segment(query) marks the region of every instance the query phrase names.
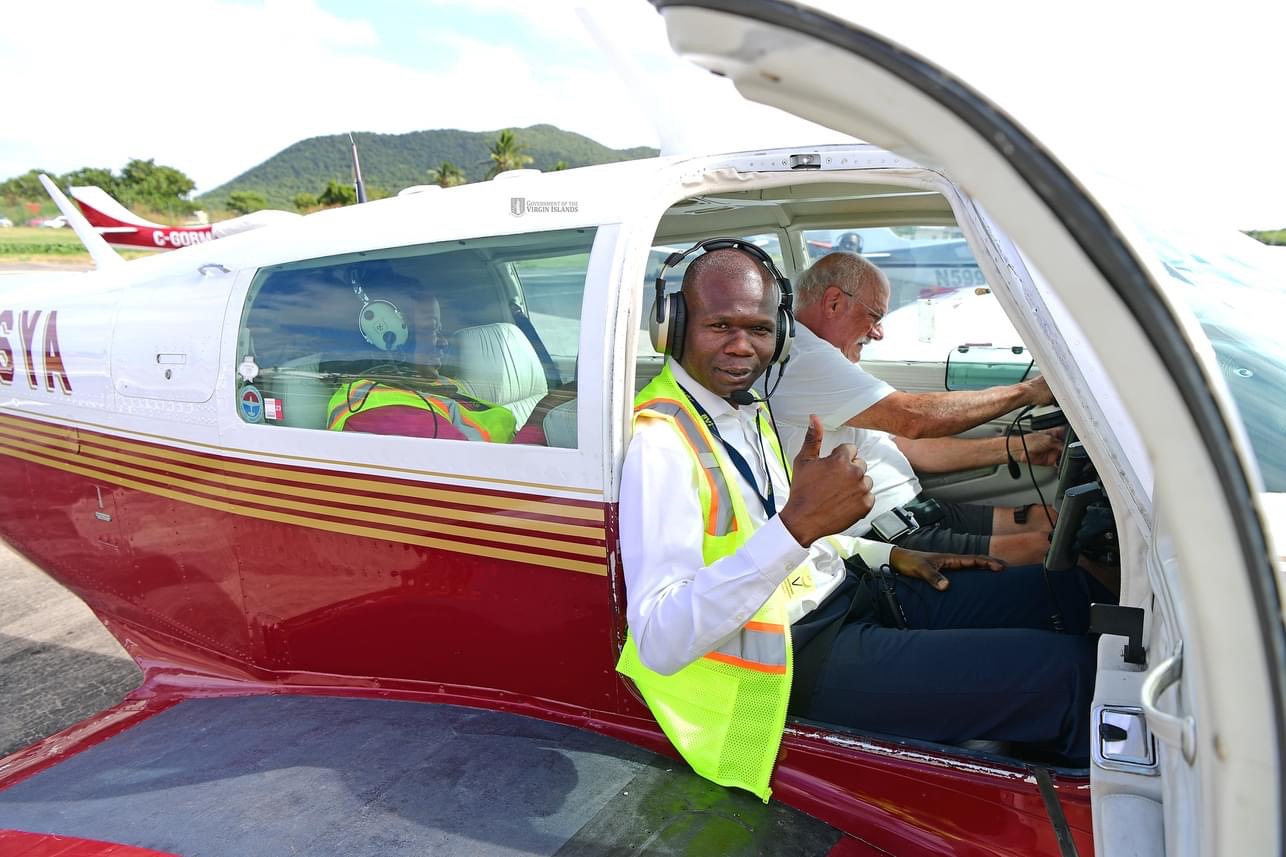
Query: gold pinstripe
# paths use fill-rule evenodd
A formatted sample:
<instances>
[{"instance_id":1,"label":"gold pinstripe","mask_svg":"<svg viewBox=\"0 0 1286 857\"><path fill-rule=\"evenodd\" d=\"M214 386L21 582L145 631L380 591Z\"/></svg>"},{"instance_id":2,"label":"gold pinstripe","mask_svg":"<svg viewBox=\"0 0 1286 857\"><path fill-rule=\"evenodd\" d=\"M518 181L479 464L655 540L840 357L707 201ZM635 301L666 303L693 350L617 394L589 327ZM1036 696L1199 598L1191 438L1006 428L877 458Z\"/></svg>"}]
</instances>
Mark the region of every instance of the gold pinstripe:
<instances>
[{"instance_id":1,"label":"gold pinstripe","mask_svg":"<svg viewBox=\"0 0 1286 857\"><path fill-rule=\"evenodd\" d=\"M64 448L58 449L5 436L7 447L0 450L13 457L150 494L238 515L317 529L416 545L470 555L512 560L602 576L607 574L602 564L542 553L541 548L605 559L606 551L602 545L589 545L460 527L378 514L364 514L375 522L445 533L515 546L520 545L538 549L532 552L458 542L399 531L298 515L225 501L186 490L179 490L133 479L121 472L98 469L90 463L109 463L99 457L88 460L74 452L76 442L52 431L44 433ZM339 513L333 508L274 497L264 498L210 486L206 490L233 499L248 499L254 502L270 502L277 506L334 515ZM222 479L222 473L206 473Z\"/></svg>"},{"instance_id":2,"label":"gold pinstripe","mask_svg":"<svg viewBox=\"0 0 1286 857\"><path fill-rule=\"evenodd\" d=\"M537 483L455 473L448 473L382 465L382 469L419 476L446 478L465 478L476 481L496 484L563 491L590 495L594 498L601 497L601 489L558 484ZM240 455L265 455L313 464L351 466L353 462L277 453L266 453L261 450L248 450L221 446L133 430L127 430L133 436L149 438L164 444L183 444L211 450L217 454ZM121 431L120 427L80 420L60 418L58 425L75 427L79 426L111 435ZM19 417L25 425L39 421Z\"/></svg>"},{"instance_id":3,"label":"gold pinstripe","mask_svg":"<svg viewBox=\"0 0 1286 857\"><path fill-rule=\"evenodd\" d=\"M497 533L489 530L464 527L442 522L433 522L373 512L362 512L363 519L371 522L506 544L516 544L538 549L555 550L605 559L606 553L602 546L534 537L513 533ZM242 503L269 503L278 507L324 515L339 516L346 514L346 510L320 504L297 501L282 497L267 497L217 486L186 484L180 491L218 497ZM35 455L55 458L89 468L101 461L9 438L9 445L24 449ZM134 476L148 480L164 479L164 474L135 472ZM97 470L103 479L112 478L110 470Z\"/></svg>"},{"instance_id":4,"label":"gold pinstripe","mask_svg":"<svg viewBox=\"0 0 1286 857\"><path fill-rule=\"evenodd\" d=\"M346 489L381 492L398 496L440 501L573 518L599 524L604 522L602 509L559 504L556 500L531 500L483 495L468 491L391 484L378 478L365 478L353 476L303 473L289 468L249 462L238 462L235 467L238 473L326 486L330 489ZM186 453L178 450L159 448L122 439L80 435L77 441L80 447L91 446L112 451L121 449L139 452L149 457L189 463L205 467L227 467L225 463L211 461L208 455ZM34 431L65 440L51 424L19 419L0 415L0 426L8 424L23 431Z\"/></svg>"},{"instance_id":5,"label":"gold pinstripe","mask_svg":"<svg viewBox=\"0 0 1286 857\"><path fill-rule=\"evenodd\" d=\"M496 526L572 536L577 538L602 540L606 537L603 527L585 526L460 509L438 510L419 504L382 497L373 497L249 479L231 475L225 470L208 470L176 464L167 464L146 458L113 451L108 447L82 442L80 455L75 459L131 465L162 475L176 475L216 481L222 484L254 490L254 502L282 502L275 495L279 494L287 498L304 498L421 515L449 516L453 520L469 522L486 526ZM15 437L0 424L0 437L16 444L26 444L30 441ZM331 510L326 506L298 506L335 514L343 514L338 510ZM30 446L23 446L32 451L40 451ZM107 454L97 453L99 449L106 450ZM264 493L272 493L273 497L264 497ZM157 477L147 474L147 479Z\"/></svg>"}]
</instances>

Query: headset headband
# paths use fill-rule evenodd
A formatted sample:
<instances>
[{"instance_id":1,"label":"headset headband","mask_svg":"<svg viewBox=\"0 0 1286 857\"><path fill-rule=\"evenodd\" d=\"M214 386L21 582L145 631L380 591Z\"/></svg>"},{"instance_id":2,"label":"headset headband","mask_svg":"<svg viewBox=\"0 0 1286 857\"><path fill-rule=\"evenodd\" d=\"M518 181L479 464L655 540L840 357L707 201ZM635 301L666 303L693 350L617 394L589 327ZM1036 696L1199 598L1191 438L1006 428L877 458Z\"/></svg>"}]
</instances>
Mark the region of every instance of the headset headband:
<instances>
[{"instance_id":1,"label":"headset headband","mask_svg":"<svg viewBox=\"0 0 1286 857\"><path fill-rule=\"evenodd\" d=\"M794 320L792 311L793 293L789 280L783 276L769 255L761 247L738 238L717 237L700 241L684 251L670 254L661 265L656 281L655 312L648 320L649 334L654 348L659 352L668 354L678 361L682 360L683 342L686 332L686 303L681 291L665 296L665 276L668 270L689 256L700 251L709 252L725 249L736 249L744 252L762 264L771 274L778 288L779 298L776 313L776 339L769 365L786 361L794 335Z\"/></svg>"},{"instance_id":2,"label":"headset headband","mask_svg":"<svg viewBox=\"0 0 1286 857\"><path fill-rule=\"evenodd\" d=\"M793 291L789 280L782 274L768 254L760 247L744 240L735 238L718 237L700 241L686 250L673 252L663 262L659 270L655 285L656 293L654 308L658 323L662 320L663 310L662 306L665 287L665 274L685 258L699 251L708 252L725 249L738 249L744 251L764 264L776 282L780 292L779 307L789 313L793 313Z\"/></svg>"}]
</instances>

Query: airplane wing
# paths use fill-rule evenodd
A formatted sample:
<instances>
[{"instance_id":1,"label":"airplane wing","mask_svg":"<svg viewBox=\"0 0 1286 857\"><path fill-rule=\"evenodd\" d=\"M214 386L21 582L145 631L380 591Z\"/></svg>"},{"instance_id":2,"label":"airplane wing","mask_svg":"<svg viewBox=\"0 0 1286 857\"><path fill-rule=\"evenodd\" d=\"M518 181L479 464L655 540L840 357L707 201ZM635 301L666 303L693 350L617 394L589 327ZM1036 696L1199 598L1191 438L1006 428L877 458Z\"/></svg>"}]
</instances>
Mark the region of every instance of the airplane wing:
<instances>
[{"instance_id":1,"label":"airplane wing","mask_svg":"<svg viewBox=\"0 0 1286 857\"><path fill-rule=\"evenodd\" d=\"M354 857L425 854L589 856L610 854L754 854L766 857L816 857L874 852L837 849L838 843L857 844L829 825L776 800L766 805L746 792L723 788L693 774L684 763L590 731L504 712L408 701L276 695L257 697L126 702L151 709L129 729L84 750L70 762L42 770L0 792L0 827L52 834L69 833L110 842L161 847L177 854L345 854Z\"/></svg>"}]
</instances>

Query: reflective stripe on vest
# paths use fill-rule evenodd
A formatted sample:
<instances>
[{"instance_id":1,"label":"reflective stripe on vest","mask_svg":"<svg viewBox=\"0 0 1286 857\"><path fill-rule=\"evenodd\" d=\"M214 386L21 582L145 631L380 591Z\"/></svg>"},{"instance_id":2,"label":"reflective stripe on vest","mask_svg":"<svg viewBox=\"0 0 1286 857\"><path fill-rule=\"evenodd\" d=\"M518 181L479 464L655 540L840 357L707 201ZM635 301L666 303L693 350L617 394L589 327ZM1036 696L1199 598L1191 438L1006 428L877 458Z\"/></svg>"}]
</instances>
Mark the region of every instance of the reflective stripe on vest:
<instances>
[{"instance_id":1,"label":"reflective stripe on vest","mask_svg":"<svg viewBox=\"0 0 1286 857\"><path fill-rule=\"evenodd\" d=\"M730 487L725 479L712 445L712 439L702 423L678 400L655 398L635 406L636 413L652 412L666 416L673 420L689 448L695 453L711 493L710 508L706 516L705 531L708 535L719 536L726 535L736 530L737 524L734 514Z\"/></svg>"},{"instance_id":2,"label":"reflective stripe on vest","mask_svg":"<svg viewBox=\"0 0 1286 857\"><path fill-rule=\"evenodd\" d=\"M668 677L658 674L642 663L631 632L627 637L617 669L634 681L663 731L696 773L717 783L746 789L766 802L771 794L769 783L784 730L793 663L787 614L788 591L783 583L749 621L714 649ZM674 379L668 360L662 372L637 395L635 421L655 419L672 427L691 456L694 482L704 515L702 551L706 566L735 552L755 530L737 483L728 479L736 471L719 443L712 437ZM775 455L781 446L770 428L764 434Z\"/></svg>"},{"instance_id":3,"label":"reflective stripe on vest","mask_svg":"<svg viewBox=\"0 0 1286 857\"><path fill-rule=\"evenodd\" d=\"M516 430L516 420L512 412L500 405L493 405L481 411L470 411L449 397L420 393L370 380L362 379L343 386L331 397L326 425L329 430L342 431L350 417L358 413L388 406L401 406L430 411L444 418L471 441L485 441L506 442L512 440Z\"/></svg>"},{"instance_id":4,"label":"reflective stripe on vest","mask_svg":"<svg viewBox=\"0 0 1286 857\"><path fill-rule=\"evenodd\" d=\"M703 658L767 673L782 674L786 673L786 640L783 625L772 623L748 621L739 632Z\"/></svg>"},{"instance_id":5,"label":"reflective stripe on vest","mask_svg":"<svg viewBox=\"0 0 1286 857\"><path fill-rule=\"evenodd\" d=\"M377 387L377 382L365 380L355 382L343 387L331 397L326 426L328 430L342 430L348 418L353 412L365 406L368 396ZM341 401L337 405L336 400L343 393Z\"/></svg>"}]
</instances>

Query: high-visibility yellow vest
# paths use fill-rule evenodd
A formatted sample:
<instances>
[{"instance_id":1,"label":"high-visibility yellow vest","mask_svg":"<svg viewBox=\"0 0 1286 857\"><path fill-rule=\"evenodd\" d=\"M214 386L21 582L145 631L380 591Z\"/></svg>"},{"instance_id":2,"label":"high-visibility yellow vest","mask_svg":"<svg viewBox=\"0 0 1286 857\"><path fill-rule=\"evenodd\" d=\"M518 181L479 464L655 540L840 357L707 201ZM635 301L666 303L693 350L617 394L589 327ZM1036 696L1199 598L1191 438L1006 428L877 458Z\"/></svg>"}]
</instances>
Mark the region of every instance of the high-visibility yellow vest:
<instances>
[{"instance_id":1,"label":"high-visibility yellow vest","mask_svg":"<svg viewBox=\"0 0 1286 857\"><path fill-rule=\"evenodd\" d=\"M782 738L794 669L787 604L812 589L811 563L807 562L791 575L743 627L717 648L668 677L650 670L640 659L632 635L628 635L616 669L633 680L668 738L697 773L719 784L744 788L767 802L771 792L769 782ZM714 438L674 378L668 361L662 372L639 393L635 400L635 423L654 419L667 423L679 434L692 457L694 482L703 512L703 558L706 565L735 552L755 530L734 477L736 471L721 442ZM768 423L763 432L773 453L780 456L780 442Z\"/></svg>"},{"instance_id":2,"label":"high-visibility yellow vest","mask_svg":"<svg viewBox=\"0 0 1286 857\"><path fill-rule=\"evenodd\" d=\"M421 393L367 379L360 379L344 385L330 398L328 409L327 430L342 431L349 418L356 414L384 407L397 405L431 411L446 420L471 440L509 443L517 432L516 419L512 411L500 405L489 405L479 410L467 409L449 397Z\"/></svg>"}]
</instances>

